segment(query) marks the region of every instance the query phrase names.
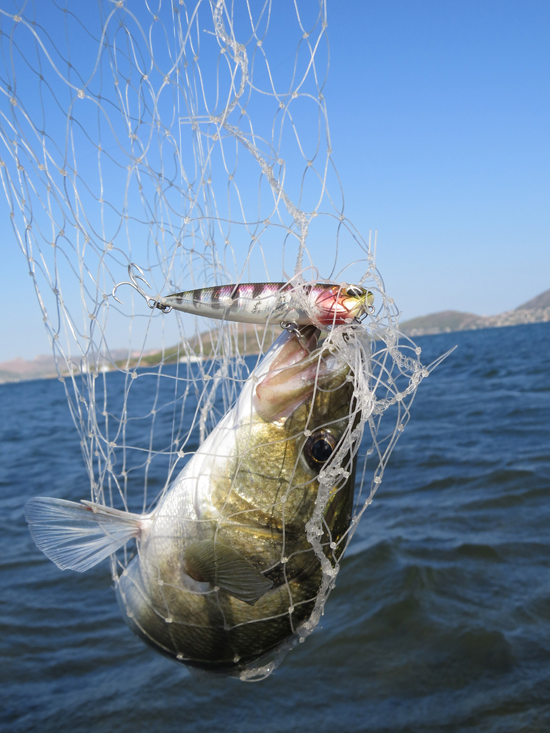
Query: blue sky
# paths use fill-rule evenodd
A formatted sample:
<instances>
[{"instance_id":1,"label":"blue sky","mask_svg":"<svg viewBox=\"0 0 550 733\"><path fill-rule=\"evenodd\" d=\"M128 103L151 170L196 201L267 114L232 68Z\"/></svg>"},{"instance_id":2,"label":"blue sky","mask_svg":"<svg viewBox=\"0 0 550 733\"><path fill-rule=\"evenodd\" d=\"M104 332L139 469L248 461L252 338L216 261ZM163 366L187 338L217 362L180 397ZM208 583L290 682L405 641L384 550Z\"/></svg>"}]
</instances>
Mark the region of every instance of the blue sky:
<instances>
[{"instance_id":1,"label":"blue sky","mask_svg":"<svg viewBox=\"0 0 550 733\"><path fill-rule=\"evenodd\" d=\"M347 196L348 214L360 229L378 228L378 263L387 284L406 318L449 308L487 315L512 308L550 287L550 46L548 36L550 5L545 2L467 1L455 2L428 2L342 3L329 14L332 46L331 91L327 93L336 158Z\"/></svg>"},{"instance_id":2,"label":"blue sky","mask_svg":"<svg viewBox=\"0 0 550 733\"><path fill-rule=\"evenodd\" d=\"M328 2L330 66L326 95L334 160L344 188L347 216L366 238L370 229L378 231L377 263L389 291L406 319L450 308L487 315L511 309L550 287L550 43L550 3L526 0L520 3L503 0L340 2ZM5 310L0 325L0 361L50 352L25 259L15 246L4 201L0 205L5 234L0 281Z\"/></svg>"}]
</instances>

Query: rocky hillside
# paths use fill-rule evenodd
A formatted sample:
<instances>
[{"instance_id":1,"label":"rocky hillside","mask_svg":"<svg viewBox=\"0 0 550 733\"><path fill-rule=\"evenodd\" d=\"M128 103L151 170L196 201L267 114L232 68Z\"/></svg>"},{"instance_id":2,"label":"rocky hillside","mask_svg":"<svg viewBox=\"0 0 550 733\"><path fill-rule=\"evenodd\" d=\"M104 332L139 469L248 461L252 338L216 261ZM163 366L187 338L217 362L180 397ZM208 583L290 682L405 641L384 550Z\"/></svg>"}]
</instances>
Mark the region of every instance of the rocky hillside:
<instances>
[{"instance_id":1,"label":"rocky hillside","mask_svg":"<svg viewBox=\"0 0 550 733\"><path fill-rule=\"evenodd\" d=\"M401 330L408 335L413 336L442 333L447 332L519 325L529 323L546 322L550 321L550 291L549 289L526 303L519 306L515 309L493 316L480 316L470 313L455 311L444 311L402 322Z\"/></svg>"},{"instance_id":2,"label":"rocky hillside","mask_svg":"<svg viewBox=\"0 0 550 733\"><path fill-rule=\"evenodd\" d=\"M192 362L207 359L220 348L219 331L215 329L203 333L191 342L189 350L184 350L181 344L168 347L163 350L150 350L144 353L122 349L113 349L109 355L94 353L89 355L84 365L84 370L105 372L119 369L123 371L137 366L153 368L161 363L170 364L187 361ZM59 377L53 356L40 355L33 360L27 361L19 357L0 364L0 383ZM236 349L239 353L254 354L260 353L261 348L265 351L280 333L279 327L258 327L251 324L238 324L237 329L233 332L236 336ZM73 373L79 373L83 368L80 360L75 359L70 365ZM67 376L71 373L66 364L61 364L61 376Z\"/></svg>"}]
</instances>

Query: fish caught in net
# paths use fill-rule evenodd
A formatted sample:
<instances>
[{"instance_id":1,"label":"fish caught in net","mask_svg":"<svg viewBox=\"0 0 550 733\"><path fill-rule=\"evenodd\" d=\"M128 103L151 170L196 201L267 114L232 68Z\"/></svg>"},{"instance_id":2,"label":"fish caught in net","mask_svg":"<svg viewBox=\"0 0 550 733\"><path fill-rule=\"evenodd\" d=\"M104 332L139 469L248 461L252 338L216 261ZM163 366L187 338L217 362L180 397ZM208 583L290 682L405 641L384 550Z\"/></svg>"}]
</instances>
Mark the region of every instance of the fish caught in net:
<instances>
[{"instance_id":1,"label":"fish caught in net","mask_svg":"<svg viewBox=\"0 0 550 733\"><path fill-rule=\"evenodd\" d=\"M31 274L81 446L90 486L77 486L70 497L32 499L25 512L36 544L60 567L84 571L109 556L119 605L129 627L155 649L194 668L252 680L268 676L287 651L310 634L318 622L357 523L381 483L388 458L407 422L415 390L431 370L420 363L420 350L399 333L396 308L375 267L375 246L363 239L344 214L343 194L333 161L324 90L328 68L327 19L324 0L131 2L102 0L96 4L14 2L15 11L0 10L0 175L14 234Z\"/></svg>"}]
</instances>

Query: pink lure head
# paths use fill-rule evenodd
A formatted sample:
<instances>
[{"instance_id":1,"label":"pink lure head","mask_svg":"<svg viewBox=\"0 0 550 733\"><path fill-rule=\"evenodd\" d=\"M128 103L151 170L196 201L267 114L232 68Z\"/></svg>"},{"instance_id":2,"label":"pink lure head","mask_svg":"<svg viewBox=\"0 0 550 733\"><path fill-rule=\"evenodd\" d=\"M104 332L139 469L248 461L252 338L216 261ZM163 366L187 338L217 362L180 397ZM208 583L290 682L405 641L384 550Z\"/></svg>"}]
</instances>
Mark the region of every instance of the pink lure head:
<instances>
[{"instance_id":1,"label":"pink lure head","mask_svg":"<svg viewBox=\"0 0 550 733\"><path fill-rule=\"evenodd\" d=\"M372 304L374 300L374 293L356 285L349 285L345 284L325 286L321 284L312 287L310 294L313 304L317 312L317 321L324 326L335 326L349 323L362 316Z\"/></svg>"}]
</instances>

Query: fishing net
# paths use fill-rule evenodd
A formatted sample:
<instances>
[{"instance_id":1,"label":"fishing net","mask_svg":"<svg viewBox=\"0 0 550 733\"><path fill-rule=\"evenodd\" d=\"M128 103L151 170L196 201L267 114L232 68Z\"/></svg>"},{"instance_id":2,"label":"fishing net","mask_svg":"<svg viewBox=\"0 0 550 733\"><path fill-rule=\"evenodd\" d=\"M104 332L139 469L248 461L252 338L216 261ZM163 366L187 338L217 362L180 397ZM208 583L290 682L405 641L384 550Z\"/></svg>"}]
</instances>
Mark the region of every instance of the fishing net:
<instances>
[{"instance_id":1,"label":"fishing net","mask_svg":"<svg viewBox=\"0 0 550 733\"><path fill-rule=\"evenodd\" d=\"M245 383L281 329L210 320L154 307L157 298L168 293L231 283L289 281L302 285L320 280L361 285L375 293L375 309L362 324L335 326L327 337L331 352L351 367L345 379L353 386L341 442L315 481L316 497L303 521L304 539L321 569L300 614L294 609L291 592L284 614L287 632L233 672L246 680L267 676L291 647L308 636L318 622L338 571L343 551L380 483L392 448L407 422L416 387L429 372L419 361L420 350L398 333L397 311L375 267L375 243L363 239L344 214L344 196L333 161L324 91L328 68L327 15L324 0L245 0L70 3L13 1L11 11L0 10L2 66L0 84L0 173L15 240L28 264L74 422L79 434L93 502L142 514L157 507L172 483L242 393ZM356 475L350 520L334 538L327 516L336 493ZM116 583L137 550L131 542L110 559ZM155 610L174 630L177 624L167 601L165 611ZM88 497L87 486L74 487L74 501ZM298 440L308 438L307 424Z\"/></svg>"}]
</instances>

